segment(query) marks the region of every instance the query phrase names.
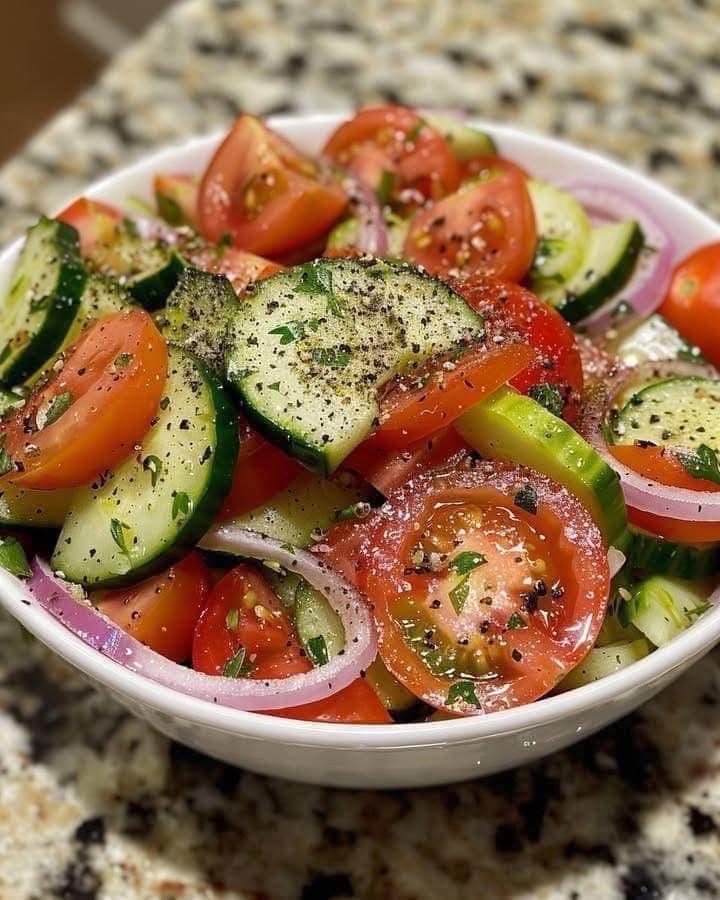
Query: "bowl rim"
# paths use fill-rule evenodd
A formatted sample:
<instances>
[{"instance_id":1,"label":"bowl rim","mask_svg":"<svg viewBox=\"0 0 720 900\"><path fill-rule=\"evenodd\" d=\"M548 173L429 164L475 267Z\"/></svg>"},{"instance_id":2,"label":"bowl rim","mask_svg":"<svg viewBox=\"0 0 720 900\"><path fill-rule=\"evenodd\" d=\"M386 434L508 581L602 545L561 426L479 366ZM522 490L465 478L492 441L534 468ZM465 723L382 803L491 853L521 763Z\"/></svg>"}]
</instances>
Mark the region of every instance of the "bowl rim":
<instances>
[{"instance_id":1,"label":"bowl rim","mask_svg":"<svg viewBox=\"0 0 720 900\"><path fill-rule=\"evenodd\" d=\"M159 684L102 655L73 634L33 599L21 581L0 569L0 602L25 628L72 665L110 689L142 705L184 721L255 740L279 742L289 745L338 749L405 749L473 743L483 738L528 732L536 727L571 718L680 671L720 641L720 605L716 607L667 644L632 665L591 684L513 708L465 718L419 723L397 723L387 726L311 722L275 717L214 704ZM491 132L502 143L504 137L556 155L567 155L633 183L695 220L697 225L720 238L720 224L678 194L636 170L595 151L529 130L468 116L468 122ZM100 197L127 179L153 172L179 154L208 152L226 132L222 130L166 145L88 185L83 195ZM269 122L280 131L288 128L325 129L342 121L347 112L269 117ZM23 238L16 239L0 252L0 266L17 251Z\"/></svg>"}]
</instances>

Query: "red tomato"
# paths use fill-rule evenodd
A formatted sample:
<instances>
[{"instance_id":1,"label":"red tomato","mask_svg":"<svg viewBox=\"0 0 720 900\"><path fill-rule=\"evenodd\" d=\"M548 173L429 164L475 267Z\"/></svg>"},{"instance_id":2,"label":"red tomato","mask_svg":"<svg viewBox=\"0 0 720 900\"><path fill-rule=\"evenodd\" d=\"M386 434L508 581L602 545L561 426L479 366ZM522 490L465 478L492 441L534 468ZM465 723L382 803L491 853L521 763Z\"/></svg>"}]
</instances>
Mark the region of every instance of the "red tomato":
<instances>
[{"instance_id":1,"label":"red tomato","mask_svg":"<svg viewBox=\"0 0 720 900\"><path fill-rule=\"evenodd\" d=\"M628 507L628 516L631 523L642 529L670 540L682 543L697 544L720 541L720 524L711 522L699 522L687 521L648 513Z\"/></svg>"},{"instance_id":2,"label":"red tomato","mask_svg":"<svg viewBox=\"0 0 720 900\"><path fill-rule=\"evenodd\" d=\"M590 515L577 498L546 477L529 469L492 462L469 462L422 474L392 494L385 505L364 521L337 524L326 537L331 551L322 555L371 598L379 633L381 658L394 676L417 696L431 704L455 712L487 712L530 702L546 693L585 656L594 643L605 616L610 576L602 537Z\"/></svg>"},{"instance_id":3,"label":"red tomato","mask_svg":"<svg viewBox=\"0 0 720 900\"><path fill-rule=\"evenodd\" d=\"M193 668L211 675L222 675L227 663L244 649L247 671L242 674L250 678L282 678L312 670L311 663L302 652L294 630L278 599L258 572L247 564L241 564L228 573L214 588L209 603L202 613L195 629L192 651ZM283 710L273 710L270 714L285 717L320 721L381 723L390 721L390 717L371 688L360 679L338 693L320 701Z\"/></svg>"},{"instance_id":4,"label":"red tomato","mask_svg":"<svg viewBox=\"0 0 720 900\"><path fill-rule=\"evenodd\" d=\"M237 121L213 157L202 180L198 201L198 213L202 234L213 243L218 243L226 235L230 235L236 247L261 255L275 255L288 251L323 235L338 218L347 203L347 195L337 183L323 179L316 163L298 152L291 145L253 116L243 115Z\"/></svg>"},{"instance_id":5,"label":"red tomato","mask_svg":"<svg viewBox=\"0 0 720 900\"><path fill-rule=\"evenodd\" d=\"M223 274L227 277L238 295L243 294L249 285L284 270L283 266L266 258L232 247L221 248L211 247L205 247L190 253L191 263L204 271Z\"/></svg>"},{"instance_id":6,"label":"red tomato","mask_svg":"<svg viewBox=\"0 0 720 900\"><path fill-rule=\"evenodd\" d=\"M486 180L493 175L502 172L511 172L525 180L531 177L527 171L516 163L508 159L495 154L487 154L462 163L461 170L462 182L472 179L478 179Z\"/></svg>"},{"instance_id":7,"label":"red tomato","mask_svg":"<svg viewBox=\"0 0 720 900\"><path fill-rule=\"evenodd\" d=\"M48 490L83 485L128 455L145 434L158 410L167 375L167 348L151 317L143 310L115 314L93 324L65 354L63 367L46 382L39 383L23 408L4 421L0 432L5 438L4 446L16 466L8 476L13 482L29 488Z\"/></svg>"},{"instance_id":8,"label":"red tomato","mask_svg":"<svg viewBox=\"0 0 720 900\"><path fill-rule=\"evenodd\" d=\"M197 200L199 188L199 179L196 175L178 174L158 174L153 179L154 192L159 212L168 223L173 226L187 225L194 229L198 229L197 214Z\"/></svg>"},{"instance_id":9,"label":"red tomato","mask_svg":"<svg viewBox=\"0 0 720 900\"><path fill-rule=\"evenodd\" d=\"M57 219L73 226L78 231L80 238L80 248L83 256L91 256L97 246L110 244L114 238L116 226L122 221L123 215L119 210L103 202L80 197L58 215Z\"/></svg>"},{"instance_id":10,"label":"red tomato","mask_svg":"<svg viewBox=\"0 0 720 900\"><path fill-rule=\"evenodd\" d=\"M416 204L427 199L438 199L457 189L459 182L458 165L444 137L422 120L416 112L399 106L381 106L361 110L350 120L344 123L331 135L323 151L326 156L351 170L376 192L382 187L383 178L390 180L389 197L403 204Z\"/></svg>"},{"instance_id":11,"label":"red tomato","mask_svg":"<svg viewBox=\"0 0 720 900\"><path fill-rule=\"evenodd\" d=\"M533 260L537 238L534 214L525 180L510 170L494 173L488 180L467 183L458 191L417 214L410 224L402 255L436 275L470 275L478 273L493 276L504 281L519 282L525 276Z\"/></svg>"},{"instance_id":12,"label":"red tomato","mask_svg":"<svg viewBox=\"0 0 720 900\"><path fill-rule=\"evenodd\" d=\"M720 241L698 248L676 267L667 297L658 311L689 341L699 346L704 355L716 366L720 366Z\"/></svg>"},{"instance_id":13,"label":"red tomato","mask_svg":"<svg viewBox=\"0 0 720 900\"><path fill-rule=\"evenodd\" d=\"M531 364L535 358L534 349L524 344L517 343L506 346L479 346L469 350L448 369L441 363L433 362L428 372L414 373L411 378L400 379L382 401L379 427L374 436L378 445L388 448L405 448L447 426L471 407Z\"/></svg>"},{"instance_id":14,"label":"red tomato","mask_svg":"<svg viewBox=\"0 0 720 900\"><path fill-rule=\"evenodd\" d=\"M180 662L190 658L194 630L198 619L207 602L211 586L210 574L200 554L194 552L161 574L145 580L129 588L96 592L93 597L100 611L138 640L170 659Z\"/></svg>"},{"instance_id":15,"label":"red tomato","mask_svg":"<svg viewBox=\"0 0 720 900\"><path fill-rule=\"evenodd\" d=\"M263 437L245 421L241 420L239 427L240 444L231 489L225 500L219 519L224 519L242 515L270 500L273 496L288 486L303 470L301 465Z\"/></svg>"},{"instance_id":16,"label":"red tomato","mask_svg":"<svg viewBox=\"0 0 720 900\"><path fill-rule=\"evenodd\" d=\"M565 400L564 418L574 422L583 388L583 367L575 336L570 326L558 312L535 296L531 291L517 285L479 276L450 279L451 286L462 295L468 304L483 316L490 331L502 334L503 329L511 328L537 352L537 360L511 379L510 384L524 394L533 386L545 383L557 386Z\"/></svg>"}]
</instances>

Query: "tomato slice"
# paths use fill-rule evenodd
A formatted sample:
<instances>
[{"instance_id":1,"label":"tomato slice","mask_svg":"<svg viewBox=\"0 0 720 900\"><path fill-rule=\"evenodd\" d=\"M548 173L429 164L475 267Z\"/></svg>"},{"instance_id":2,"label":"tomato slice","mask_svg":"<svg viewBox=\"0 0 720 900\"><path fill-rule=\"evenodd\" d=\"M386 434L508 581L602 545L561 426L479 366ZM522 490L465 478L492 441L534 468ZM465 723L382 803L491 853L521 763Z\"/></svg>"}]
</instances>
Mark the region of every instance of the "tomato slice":
<instances>
[{"instance_id":1,"label":"tomato slice","mask_svg":"<svg viewBox=\"0 0 720 900\"><path fill-rule=\"evenodd\" d=\"M114 239L116 226L123 220L123 214L117 209L103 202L80 197L60 213L56 218L76 228L79 234L81 252L83 256L90 257L98 246L107 245Z\"/></svg>"},{"instance_id":2,"label":"tomato slice","mask_svg":"<svg viewBox=\"0 0 720 900\"><path fill-rule=\"evenodd\" d=\"M201 612L207 603L211 584L210 573L200 554L194 552L159 575L149 578L129 588L96 592L92 597L101 612L138 640L164 656L178 662L190 658L194 629Z\"/></svg>"},{"instance_id":3,"label":"tomato slice","mask_svg":"<svg viewBox=\"0 0 720 900\"><path fill-rule=\"evenodd\" d=\"M337 182L322 179L318 165L310 158L302 155L286 141L253 116L242 114L214 155L203 177L198 198L198 214L202 234L214 244L228 234L236 247L258 254L271 256L285 252L318 238L326 232L340 215L347 202L347 195Z\"/></svg>"},{"instance_id":4,"label":"tomato slice","mask_svg":"<svg viewBox=\"0 0 720 900\"><path fill-rule=\"evenodd\" d=\"M707 358L716 366L720 366L720 328L718 324L720 313L720 241L699 248L678 264L674 272L667 296L658 311L690 342L696 344Z\"/></svg>"},{"instance_id":5,"label":"tomato slice","mask_svg":"<svg viewBox=\"0 0 720 900\"><path fill-rule=\"evenodd\" d=\"M524 178L509 169L492 173L488 179L469 182L456 192L417 214L410 224L402 253L405 257L436 275L468 275L480 273L511 282L520 282L529 269L533 259L537 238L533 208Z\"/></svg>"},{"instance_id":6,"label":"tomato slice","mask_svg":"<svg viewBox=\"0 0 720 900\"><path fill-rule=\"evenodd\" d=\"M496 154L486 154L464 162L461 167L461 177L463 182L473 179L486 180L497 173L510 172L527 181L531 176L526 170L515 162L511 160Z\"/></svg>"},{"instance_id":7,"label":"tomato slice","mask_svg":"<svg viewBox=\"0 0 720 900\"><path fill-rule=\"evenodd\" d=\"M609 570L601 534L578 499L543 475L521 467L471 461L423 474L392 494L385 505L365 521L338 523L326 537L330 552L322 554L371 598L380 637L380 652L387 669L413 693L432 705L454 712L487 712L533 701L549 691L591 649L604 619L609 589Z\"/></svg>"},{"instance_id":8,"label":"tomato slice","mask_svg":"<svg viewBox=\"0 0 720 900\"><path fill-rule=\"evenodd\" d=\"M393 199L404 205L423 203L427 198L436 200L456 190L459 184L459 168L445 138L412 110L397 106L379 106L361 110L351 119L340 126L328 139L323 152L327 157L350 169L374 191L382 191L383 179L389 183L383 201Z\"/></svg>"},{"instance_id":9,"label":"tomato slice","mask_svg":"<svg viewBox=\"0 0 720 900\"><path fill-rule=\"evenodd\" d=\"M576 420L584 382L582 361L574 332L561 314L538 298L529 290L518 285L480 276L448 279L451 287L461 294L469 305L484 317L489 332L501 334L508 328L515 332L537 352L537 359L511 380L510 384L523 394L537 385L545 384L557 388L563 403L563 417L570 421Z\"/></svg>"},{"instance_id":10,"label":"tomato slice","mask_svg":"<svg viewBox=\"0 0 720 900\"><path fill-rule=\"evenodd\" d=\"M695 522L682 520L649 513L628 507L628 516L631 523L651 533L679 543L699 544L720 541L720 523L712 522Z\"/></svg>"},{"instance_id":11,"label":"tomato slice","mask_svg":"<svg viewBox=\"0 0 720 900\"><path fill-rule=\"evenodd\" d=\"M239 425L240 445L231 488L226 498L220 514L220 520L241 515L261 505L288 486L303 470L301 465L263 437L243 419Z\"/></svg>"},{"instance_id":12,"label":"tomato slice","mask_svg":"<svg viewBox=\"0 0 720 900\"><path fill-rule=\"evenodd\" d=\"M478 346L468 351L457 361L433 362L431 368L408 379L398 379L382 401L379 427L374 435L377 445L388 448L405 448L447 426L471 407L523 370L535 360L535 354L532 347L519 343L506 346Z\"/></svg>"},{"instance_id":13,"label":"tomato slice","mask_svg":"<svg viewBox=\"0 0 720 900\"><path fill-rule=\"evenodd\" d=\"M202 270L225 275L231 283L236 293L241 296L250 284L269 277L274 274L284 270L283 266L273 261L249 252L232 247L219 248L213 247L204 247L194 251L190 255L192 263Z\"/></svg>"},{"instance_id":14,"label":"tomato slice","mask_svg":"<svg viewBox=\"0 0 720 900\"><path fill-rule=\"evenodd\" d=\"M222 675L234 661L237 669L241 657L240 671L233 674L257 679L282 678L312 670L312 665L302 651L292 625L278 599L259 573L246 563L233 569L217 583L195 629L192 650L193 668L211 675ZM291 718L331 722L381 723L391 721L387 711L369 686L361 678L341 691L323 700L282 710L274 710L268 714Z\"/></svg>"},{"instance_id":15,"label":"tomato slice","mask_svg":"<svg viewBox=\"0 0 720 900\"><path fill-rule=\"evenodd\" d=\"M129 454L146 433L158 409L166 381L168 360L166 344L149 315L140 309L112 315L95 323L84 332L77 343L65 353L63 366L48 381L37 386L24 407L3 422L4 447L15 465L7 478L24 487L49 490L86 484Z\"/></svg>"},{"instance_id":16,"label":"tomato slice","mask_svg":"<svg viewBox=\"0 0 720 900\"><path fill-rule=\"evenodd\" d=\"M173 226L187 225L194 229L198 228L197 215L197 201L199 189L199 179L196 175L180 174L156 174L153 181L154 192L159 212L168 223Z\"/></svg>"}]
</instances>

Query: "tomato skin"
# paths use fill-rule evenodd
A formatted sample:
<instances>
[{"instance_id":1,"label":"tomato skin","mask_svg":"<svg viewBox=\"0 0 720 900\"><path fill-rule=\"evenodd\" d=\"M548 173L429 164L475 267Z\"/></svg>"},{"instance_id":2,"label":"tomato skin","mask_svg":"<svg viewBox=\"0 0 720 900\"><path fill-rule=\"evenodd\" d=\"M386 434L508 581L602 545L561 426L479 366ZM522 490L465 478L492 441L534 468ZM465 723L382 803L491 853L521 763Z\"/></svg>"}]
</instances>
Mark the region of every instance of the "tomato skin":
<instances>
[{"instance_id":1,"label":"tomato skin","mask_svg":"<svg viewBox=\"0 0 720 900\"><path fill-rule=\"evenodd\" d=\"M716 366L720 366L720 283L720 241L700 247L680 262L675 269L668 293L658 311L678 330L685 339L699 347L704 355Z\"/></svg>"},{"instance_id":2,"label":"tomato skin","mask_svg":"<svg viewBox=\"0 0 720 900\"><path fill-rule=\"evenodd\" d=\"M211 579L210 573L199 553L194 552L162 573L129 588L96 592L93 598L101 612L138 640L164 656L177 662L187 660L191 653L194 629L198 619L207 602L210 591Z\"/></svg>"},{"instance_id":3,"label":"tomato skin","mask_svg":"<svg viewBox=\"0 0 720 900\"><path fill-rule=\"evenodd\" d=\"M406 389L401 385L390 391L381 404L380 425L373 437L379 445L387 448L402 449L434 433L450 424L467 410L531 364L535 358L532 348L524 344L517 343L506 346L481 346L468 350L447 372L440 363L432 366L430 378L423 386Z\"/></svg>"},{"instance_id":4,"label":"tomato skin","mask_svg":"<svg viewBox=\"0 0 720 900\"><path fill-rule=\"evenodd\" d=\"M694 522L657 515L628 507L628 516L631 523L651 533L679 543L704 543L720 541L720 523L712 522Z\"/></svg>"},{"instance_id":5,"label":"tomato skin","mask_svg":"<svg viewBox=\"0 0 720 900\"><path fill-rule=\"evenodd\" d=\"M404 192L419 194L418 199L438 199L456 190L459 184L459 167L444 137L437 131L422 121L420 116L412 110L397 106L378 106L360 110L353 118L341 124L329 138L323 151L324 155L343 166L348 167L375 192L379 187L383 172L393 175L391 198L410 205L414 201L404 196Z\"/></svg>"},{"instance_id":6,"label":"tomato skin","mask_svg":"<svg viewBox=\"0 0 720 900\"><path fill-rule=\"evenodd\" d=\"M374 691L364 678L360 677L345 688L322 700L278 711L273 711L268 714L286 718L332 723L373 724L390 724L393 720Z\"/></svg>"},{"instance_id":7,"label":"tomato skin","mask_svg":"<svg viewBox=\"0 0 720 900\"><path fill-rule=\"evenodd\" d=\"M158 410L167 375L167 346L150 316L141 309L114 314L91 325L65 354L64 365L48 381L37 386L24 406L3 423L0 433L5 435L5 447L17 467L6 476L15 483L31 488L48 490L84 485L128 455L145 434ZM58 419L35 431L39 415L55 398L69 394L71 404ZM125 353L129 360L124 365L115 365Z\"/></svg>"},{"instance_id":8,"label":"tomato skin","mask_svg":"<svg viewBox=\"0 0 720 900\"><path fill-rule=\"evenodd\" d=\"M206 247L191 253L191 260L193 264L204 271L225 275L231 283L236 293L241 296L251 283L264 279L284 270L283 266L273 261L249 252L232 247L227 247L220 250L214 247Z\"/></svg>"},{"instance_id":9,"label":"tomato skin","mask_svg":"<svg viewBox=\"0 0 720 900\"><path fill-rule=\"evenodd\" d=\"M569 422L576 419L584 384L583 367L576 337L569 325L559 313L524 287L481 276L447 279L452 288L462 295L468 304L485 318L488 329L502 334L508 328L512 329L537 352L537 359L509 381L516 390L526 394L532 386L544 383L557 384L566 398L563 415Z\"/></svg>"},{"instance_id":10,"label":"tomato skin","mask_svg":"<svg viewBox=\"0 0 720 900\"><path fill-rule=\"evenodd\" d=\"M510 172L527 181L531 176L526 170L515 162L511 160L496 154L488 154L477 157L462 164L461 171L462 181L480 178L485 180L495 173L502 172Z\"/></svg>"},{"instance_id":11,"label":"tomato skin","mask_svg":"<svg viewBox=\"0 0 720 900\"><path fill-rule=\"evenodd\" d=\"M469 502L484 508L510 509L516 518L544 534L542 559L552 559L549 570L557 572L564 592L546 616L524 612L526 626L503 631L500 660L486 678L473 682L482 713L530 702L550 690L591 649L604 619L610 581L606 553L600 532L579 500L551 480L526 468L482 462L459 465L425 473L390 495L386 504L365 521L340 523L331 530L326 539L331 551L322 555L371 599L380 639L380 653L386 666L401 683L418 697L438 707L446 707L450 678L434 674L402 637L392 612L393 602L402 597L418 597L420 603L438 595L437 578L432 574L407 574L412 551L434 511ZM513 502L519 485L533 485L539 498L536 514L528 513ZM491 625L494 617L508 615L501 607L489 606L486 614ZM576 542L576 528L584 533L584 541ZM446 602L442 615L454 617ZM488 568L488 577L495 577L496 569ZM503 564L513 565L512 555Z\"/></svg>"},{"instance_id":12,"label":"tomato skin","mask_svg":"<svg viewBox=\"0 0 720 900\"><path fill-rule=\"evenodd\" d=\"M234 471L232 485L223 505L219 518L222 520L241 515L260 506L292 483L303 470L301 465L263 437L245 421L241 420L239 426L240 446Z\"/></svg>"},{"instance_id":13,"label":"tomato skin","mask_svg":"<svg viewBox=\"0 0 720 900\"><path fill-rule=\"evenodd\" d=\"M264 256L272 256L289 251L322 236L339 217L347 202L345 191L336 182L320 180L318 167L309 157L305 157L253 116L241 115L214 155L202 179L198 200L198 217L203 236L212 243L217 243L228 233L235 247Z\"/></svg>"},{"instance_id":14,"label":"tomato skin","mask_svg":"<svg viewBox=\"0 0 720 900\"><path fill-rule=\"evenodd\" d=\"M484 274L509 282L520 282L529 270L534 256L537 237L534 213L525 180L513 171L506 169L495 173L487 180L465 185L458 191L417 214L410 224L403 249L403 256L435 275L465 275Z\"/></svg>"},{"instance_id":15,"label":"tomato skin","mask_svg":"<svg viewBox=\"0 0 720 900\"><path fill-rule=\"evenodd\" d=\"M81 254L86 257L90 257L97 246L110 243L113 239L116 226L123 220L123 214L117 209L103 202L84 197L80 197L63 210L56 218L74 227L79 232Z\"/></svg>"}]
</instances>

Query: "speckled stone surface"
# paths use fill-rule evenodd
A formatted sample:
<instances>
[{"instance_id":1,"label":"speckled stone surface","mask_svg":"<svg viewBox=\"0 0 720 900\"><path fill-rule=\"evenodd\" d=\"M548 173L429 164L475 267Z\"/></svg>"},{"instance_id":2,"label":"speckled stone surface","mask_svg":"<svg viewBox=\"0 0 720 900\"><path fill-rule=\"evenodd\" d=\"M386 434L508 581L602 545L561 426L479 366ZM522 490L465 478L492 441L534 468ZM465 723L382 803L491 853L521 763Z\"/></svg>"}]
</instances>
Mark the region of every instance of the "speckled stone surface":
<instances>
[{"instance_id":1,"label":"speckled stone surface","mask_svg":"<svg viewBox=\"0 0 720 900\"><path fill-rule=\"evenodd\" d=\"M705 898L720 896L720 652L712 654L660 698L598 736L535 766L453 788L383 794L331 791L286 784L234 770L170 743L97 693L0 615L0 896L3 900L173 898L439 898ZM227 124L235 113L348 108L362 101L389 98L422 105L457 106L599 148L646 170L720 217L720 3L661 0L437 2L371 0L192 2L177 6L116 62L97 85L52 123L0 173L0 239L9 239L41 210L52 209L94 178L164 142Z\"/></svg>"}]
</instances>

